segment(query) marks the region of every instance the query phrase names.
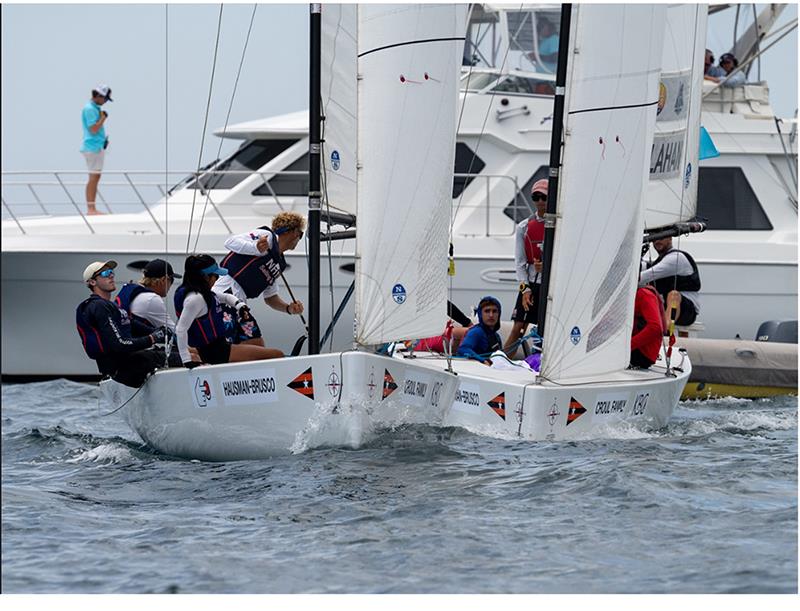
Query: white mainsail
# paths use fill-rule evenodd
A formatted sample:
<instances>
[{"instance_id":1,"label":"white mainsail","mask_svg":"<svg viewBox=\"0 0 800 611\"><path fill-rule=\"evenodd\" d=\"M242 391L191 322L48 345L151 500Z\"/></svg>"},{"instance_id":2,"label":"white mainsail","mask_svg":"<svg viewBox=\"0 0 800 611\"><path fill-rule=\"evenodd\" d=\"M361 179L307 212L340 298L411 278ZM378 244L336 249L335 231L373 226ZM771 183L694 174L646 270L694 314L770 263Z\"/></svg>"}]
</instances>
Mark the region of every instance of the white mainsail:
<instances>
[{"instance_id":1,"label":"white mainsail","mask_svg":"<svg viewBox=\"0 0 800 611\"><path fill-rule=\"evenodd\" d=\"M452 194L458 86L466 19L466 5L365 5L357 5L358 59L358 152L357 175L356 316L355 339L359 344L368 345L408 338L418 338L441 333L446 315L448 226Z\"/></svg>"},{"instance_id":2,"label":"white mainsail","mask_svg":"<svg viewBox=\"0 0 800 611\"><path fill-rule=\"evenodd\" d=\"M650 179L646 197L645 227L650 228L660 227L689 219L695 215L697 204L699 133L707 19L707 6L700 4L689 5L667 5L657 119L650 163Z\"/></svg>"},{"instance_id":3,"label":"white mainsail","mask_svg":"<svg viewBox=\"0 0 800 611\"><path fill-rule=\"evenodd\" d=\"M629 362L634 296L643 227L643 198L647 181L657 102L666 7L658 5L573 5L566 87L563 152L557 206L559 217L556 224L545 330L542 375L552 380L571 380L623 370Z\"/></svg>"}]
</instances>

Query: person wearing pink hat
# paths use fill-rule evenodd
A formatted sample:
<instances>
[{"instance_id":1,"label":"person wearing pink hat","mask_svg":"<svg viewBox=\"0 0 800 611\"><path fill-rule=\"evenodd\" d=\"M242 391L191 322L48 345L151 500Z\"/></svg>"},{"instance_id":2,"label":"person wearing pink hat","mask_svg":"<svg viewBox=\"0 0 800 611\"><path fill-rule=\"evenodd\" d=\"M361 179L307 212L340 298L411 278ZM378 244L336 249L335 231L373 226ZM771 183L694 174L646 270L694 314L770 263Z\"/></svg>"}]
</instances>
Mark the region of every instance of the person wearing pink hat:
<instances>
[{"instance_id":1,"label":"person wearing pink hat","mask_svg":"<svg viewBox=\"0 0 800 611\"><path fill-rule=\"evenodd\" d=\"M538 316L539 302L539 289L541 285L542 259L542 244L544 237L544 215L547 209L548 179L536 180L531 189L531 198L536 209L535 213L517 225L515 232L515 269L520 288L512 314L513 325L504 348L509 357L513 358L517 351L516 343L525 332L529 324L536 324Z\"/></svg>"}]
</instances>

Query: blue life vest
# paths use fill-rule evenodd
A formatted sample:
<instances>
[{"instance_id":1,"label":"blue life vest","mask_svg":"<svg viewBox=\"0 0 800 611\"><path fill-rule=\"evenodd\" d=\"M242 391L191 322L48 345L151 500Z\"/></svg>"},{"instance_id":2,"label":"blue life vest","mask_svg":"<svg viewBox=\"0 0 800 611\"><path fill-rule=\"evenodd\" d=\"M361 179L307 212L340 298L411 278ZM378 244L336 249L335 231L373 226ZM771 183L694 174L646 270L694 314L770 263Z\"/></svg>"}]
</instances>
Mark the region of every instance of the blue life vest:
<instances>
[{"instance_id":1,"label":"blue life vest","mask_svg":"<svg viewBox=\"0 0 800 611\"><path fill-rule=\"evenodd\" d=\"M131 339L131 324L126 310L118 307L96 294L92 295L78 305L76 309L76 324L85 351L88 356L95 360L102 356L108 356L107 351L109 347L104 345L99 330L90 323L85 312L88 307L114 308L119 314L120 332L125 339ZM112 317L115 312L109 312ZM101 303L97 303L99 299Z\"/></svg>"},{"instance_id":2,"label":"blue life vest","mask_svg":"<svg viewBox=\"0 0 800 611\"><path fill-rule=\"evenodd\" d=\"M204 296L208 312L193 321L188 332L188 342L190 346L195 347L208 345L220 337L225 337L225 326L222 306L213 293L209 296ZM186 295L186 289L182 285L176 291L174 298L176 313L180 317Z\"/></svg>"},{"instance_id":3,"label":"blue life vest","mask_svg":"<svg viewBox=\"0 0 800 611\"><path fill-rule=\"evenodd\" d=\"M137 283L127 283L122 286L115 299L118 306L122 309L126 310L129 314L130 318L137 321L148 329L148 333L154 331L156 327L147 319L133 314L131 310L131 304L135 297L145 292L156 293L152 290Z\"/></svg>"},{"instance_id":4,"label":"blue life vest","mask_svg":"<svg viewBox=\"0 0 800 611\"><path fill-rule=\"evenodd\" d=\"M286 262L278 247L278 236L269 228L265 226L258 228L267 230L271 236L271 248L261 256L247 255L231 252L221 261L221 267L227 269L229 274L242 288L247 298L253 298L259 296L267 287L271 286L286 268Z\"/></svg>"}]
</instances>

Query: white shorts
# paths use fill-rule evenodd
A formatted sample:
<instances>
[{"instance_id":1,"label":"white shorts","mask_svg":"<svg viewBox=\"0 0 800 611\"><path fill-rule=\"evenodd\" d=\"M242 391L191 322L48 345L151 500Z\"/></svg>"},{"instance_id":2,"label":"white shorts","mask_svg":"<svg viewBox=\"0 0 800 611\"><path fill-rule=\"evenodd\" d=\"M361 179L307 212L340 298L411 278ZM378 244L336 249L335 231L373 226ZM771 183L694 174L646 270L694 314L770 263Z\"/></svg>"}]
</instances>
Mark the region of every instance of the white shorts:
<instances>
[{"instance_id":1,"label":"white shorts","mask_svg":"<svg viewBox=\"0 0 800 611\"><path fill-rule=\"evenodd\" d=\"M98 174L102 172L105 154L105 150L102 150L96 153L90 152L83 152L84 157L85 157L89 173L96 173Z\"/></svg>"}]
</instances>

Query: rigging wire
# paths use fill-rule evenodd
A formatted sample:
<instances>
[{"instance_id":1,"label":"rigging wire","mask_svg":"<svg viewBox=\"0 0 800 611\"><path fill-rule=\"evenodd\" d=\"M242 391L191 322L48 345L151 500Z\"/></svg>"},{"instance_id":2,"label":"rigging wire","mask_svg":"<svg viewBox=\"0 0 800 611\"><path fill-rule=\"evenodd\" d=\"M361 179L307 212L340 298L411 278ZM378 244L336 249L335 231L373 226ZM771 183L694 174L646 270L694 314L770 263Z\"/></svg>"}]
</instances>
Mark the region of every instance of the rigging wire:
<instances>
[{"instance_id":1,"label":"rigging wire","mask_svg":"<svg viewBox=\"0 0 800 611\"><path fill-rule=\"evenodd\" d=\"M226 116L222 134L226 133L235 98L238 85L246 54L247 49L258 5L254 4L243 48ZM210 190L206 189L206 198L201 215L194 246L194 250L196 251L210 198ZM216 158L219 159L224 140L220 138L219 145Z\"/></svg>"},{"instance_id":2,"label":"rigging wire","mask_svg":"<svg viewBox=\"0 0 800 611\"><path fill-rule=\"evenodd\" d=\"M224 4L220 4L215 45L213 59L208 95L201 141L200 145L195 182L195 188L193 192L192 203L187 234L186 253L188 256L191 238L193 218L196 202L197 190L201 187L200 174L202 167L202 163L203 151L207 128L217 61Z\"/></svg>"}]
</instances>

